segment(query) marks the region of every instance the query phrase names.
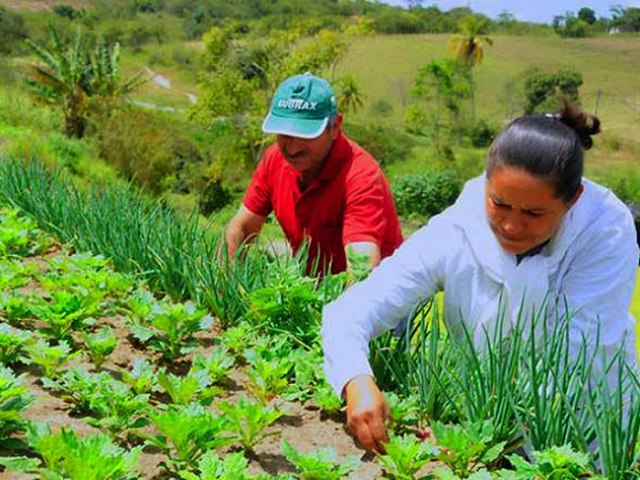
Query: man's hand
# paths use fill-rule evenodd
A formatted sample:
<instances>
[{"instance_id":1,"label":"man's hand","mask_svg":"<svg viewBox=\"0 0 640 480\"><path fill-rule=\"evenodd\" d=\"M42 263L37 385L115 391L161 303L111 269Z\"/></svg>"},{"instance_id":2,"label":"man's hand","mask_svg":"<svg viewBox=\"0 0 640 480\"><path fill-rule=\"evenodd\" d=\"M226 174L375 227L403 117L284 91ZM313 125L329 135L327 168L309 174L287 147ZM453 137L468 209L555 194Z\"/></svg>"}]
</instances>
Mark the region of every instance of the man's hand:
<instances>
[{"instance_id":1,"label":"man's hand","mask_svg":"<svg viewBox=\"0 0 640 480\"><path fill-rule=\"evenodd\" d=\"M382 443L388 442L385 424L390 417L389 408L381 392L370 375L361 375L351 380L345 388L345 393L347 405L347 428L366 449L384 453L384 447Z\"/></svg>"},{"instance_id":2,"label":"man's hand","mask_svg":"<svg viewBox=\"0 0 640 480\"><path fill-rule=\"evenodd\" d=\"M234 259L237 249L244 243L254 241L266 220L266 217L261 216L254 213L249 210L242 204L236 213L229 223L226 229L225 234L227 246L227 252L230 259Z\"/></svg>"}]
</instances>

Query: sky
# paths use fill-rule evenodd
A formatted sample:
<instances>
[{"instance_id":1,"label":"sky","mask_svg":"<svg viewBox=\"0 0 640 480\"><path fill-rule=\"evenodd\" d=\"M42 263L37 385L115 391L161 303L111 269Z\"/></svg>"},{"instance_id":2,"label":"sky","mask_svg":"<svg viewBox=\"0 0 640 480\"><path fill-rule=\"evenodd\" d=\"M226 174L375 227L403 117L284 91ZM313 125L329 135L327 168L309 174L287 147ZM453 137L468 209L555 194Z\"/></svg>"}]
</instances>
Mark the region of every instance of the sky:
<instances>
[{"instance_id":1,"label":"sky","mask_svg":"<svg viewBox=\"0 0 640 480\"><path fill-rule=\"evenodd\" d=\"M640 0L521 0L517 1L503 0L425 0L423 6L435 5L442 10L446 11L452 8L461 6L470 8L476 12L482 13L492 18L496 18L501 12L507 10L519 20L541 23L551 23L555 15L562 15L568 11L576 13L583 7L588 7L595 11L597 17L611 17L610 7L614 5L620 5L624 7L640 7ZM383 0L383 3L406 6L407 0Z\"/></svg>"}]
</instances>

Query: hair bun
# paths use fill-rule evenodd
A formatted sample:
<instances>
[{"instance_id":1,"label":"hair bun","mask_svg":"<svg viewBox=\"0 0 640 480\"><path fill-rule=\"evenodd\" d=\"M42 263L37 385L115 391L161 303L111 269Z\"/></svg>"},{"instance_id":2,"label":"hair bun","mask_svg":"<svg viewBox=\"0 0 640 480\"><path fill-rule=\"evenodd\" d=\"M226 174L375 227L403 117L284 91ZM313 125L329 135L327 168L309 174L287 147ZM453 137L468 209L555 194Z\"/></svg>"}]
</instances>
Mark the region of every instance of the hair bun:
<instances>
[{"instance_id":1,"label":"hair bun","mask_svg":"<svg viewBox=\"0 0 640 480\"><path fill-rule=\"evenodd\" d=\"M565 99L563 107L558 115L558 119L563 123L575 131L578 136L583 147L586 150L592 147L593 143L592 136L600 132L600 120L596 116L588 114L580 108L572 105Z\"/></svg>"}]
</instances>

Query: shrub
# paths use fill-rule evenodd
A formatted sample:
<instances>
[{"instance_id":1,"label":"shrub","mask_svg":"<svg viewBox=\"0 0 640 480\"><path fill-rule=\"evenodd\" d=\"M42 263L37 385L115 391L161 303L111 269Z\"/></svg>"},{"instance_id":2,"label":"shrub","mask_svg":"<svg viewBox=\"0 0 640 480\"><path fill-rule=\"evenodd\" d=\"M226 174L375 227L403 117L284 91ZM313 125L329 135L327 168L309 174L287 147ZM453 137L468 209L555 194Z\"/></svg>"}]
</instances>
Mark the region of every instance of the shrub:
<instances>
[{"instance_id":1,"label":"shrub","mask_svg":"<svg viewBox=\"0 0 640 480\"><path fill-rule=\"evenodd\" d=\"M479 148L487 147L491 144L493 140L499 132L500 128L499 126L484 119L480 119L471 126L468 132L469 137L473 146Z\"/></svg>"},{"instance_id":2,"label":"shrub","mask_svg":"<svg viewBox=\"0 0 640 480\"><path fill-rule=\"evenodd\" d=\"M104 121L99 127L99 145L100 155L117 169L120 174L157 194L165 190L169 185L170 176L175 172L177 165L175 150L181 136L175 122L170 119L156 113L137 109L124 109L116 112Z\"/></svg>"},{"instance_id":3,"label":"shrub","mask_svg":"<svg viewBox=\"0 0 640 480\"><path fill-rule=\"evenodd\" d=\"M411 216L415 215L422 216L431 216L439 213L454 202L461 191L462 183L457 174L451 171L420 173L400 175L395 178L391 187L398 212L401 215Z\"/></svg>"},{"instance_id":4,"label":"shrub","mask_svg":"<svg viewBox=\"0 0 640 480\"><path fill-rule=\"evenodd\" d=\"M389 165L397 161L406 159L409 155L415 143L410 136L395 128L380 125L368 124L351 123L345 124L344 129L347 135L374 156L381 166Z\"/></svg>"}]
</instances>

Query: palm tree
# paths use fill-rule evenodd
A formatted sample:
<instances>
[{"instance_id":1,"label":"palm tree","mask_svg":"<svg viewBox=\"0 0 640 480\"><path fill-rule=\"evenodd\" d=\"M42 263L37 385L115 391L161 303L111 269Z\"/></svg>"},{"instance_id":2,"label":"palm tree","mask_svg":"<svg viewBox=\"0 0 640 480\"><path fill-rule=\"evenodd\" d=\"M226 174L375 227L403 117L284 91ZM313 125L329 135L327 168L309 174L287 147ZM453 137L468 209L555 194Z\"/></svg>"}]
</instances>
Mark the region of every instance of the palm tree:
<instances>
[{"instance_id":1,"label":"palm tree","mask_svg":"<svg viewBox=\"0 0 640 480\"><path fill-rule=\"evenodd\" d=\"M55 28L50 28L50 49L43 47L28 39L27 44L41 63L31 65L31 74L24 79L32 92L45 102L62 108L64 119L64 128L66 136L81 138L84 134L89 114L99 104L108 110L112 108L115 101L147 80L139 74L121 82L119 66L119 45L108 46L100 40L92 53L86 48L79 32L71 43L62 42Z\"/></svg>"},{"instance_id":2,"label":"palm tree","mask_svg":"<svg viewBox=\"0 0 640 480\"><path fill-rule=\"evenodd\" d=\"M467 67L468 69L472 107L472 119L475 119L475 96L472 68L481 63L484 57L484 49L483 44L493 45L492 39L486 35L488 25L484 18L477 16L469 16L462 20L458 28L458 33L450 39L450 48L454 51L459 62Z\"/></svg>"},{"instance_id":3,"label":"palm tree","mask_svg":"<svg viewBox=\"0 0 640 480\"><path fill-rule=\"evenodd\" d=\"M348 74L341 78L338 84L339 93L338 102L339 111L346 115L350 111L356 112L358 108L363 106L363 102L364 96L358 83L356 76L352 74Z\"/></svg>"}]
</instances>

